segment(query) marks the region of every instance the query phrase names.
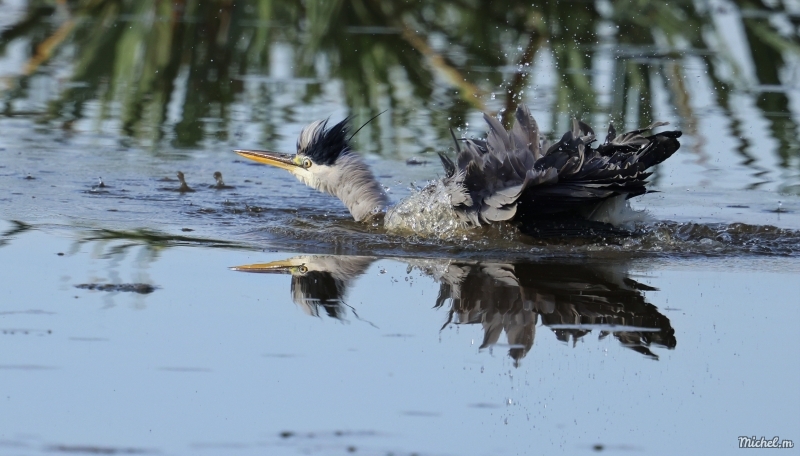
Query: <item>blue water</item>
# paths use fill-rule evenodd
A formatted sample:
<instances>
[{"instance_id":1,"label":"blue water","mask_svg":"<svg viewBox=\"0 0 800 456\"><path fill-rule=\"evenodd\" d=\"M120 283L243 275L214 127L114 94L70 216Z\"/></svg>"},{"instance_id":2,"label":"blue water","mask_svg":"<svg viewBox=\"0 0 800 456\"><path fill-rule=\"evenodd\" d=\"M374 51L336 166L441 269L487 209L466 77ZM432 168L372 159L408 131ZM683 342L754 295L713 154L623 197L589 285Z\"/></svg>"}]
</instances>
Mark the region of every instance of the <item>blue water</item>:
<instances>
[{"instance_id":1,"label":"blue water","mask_svg":"<svg viewBox=\"0 0 800 456\"><path fill-rule=\"evenodd\" d=\"M591 453L598 444L609 454L735 451L739 434L791 438L796 431L800 373L793 355L798 270L796 259L768 258L750 261L711 260L637 261L617 266L615 273L650 287L638 294L670 322L676 342L671 348L654 344L648 348L658 359L634 351L611 335L598 339L601 330L633 329L597 326L584 336L561 343L549 326L537 324L532 348L516 367L504 334L493 347L479 350L484 334L481 324L445 324L448 307L433 309L440 287L430 277L398 260L377 260L347 285L343 319L307 315L291 300L289 275L249 274L229 270L230 266L284 260L292 254L202 247L149 247L133 242L78 242L76 233L43 227L12 236L0 251L2 302L0 330L6 348L0 358L4 389L0 447L5 454L37 454L41 452L143 451L164 454L346 454L352 446L360 454L472 454ZM130 283L147 282L158 287L150 294L82 290L74 286L83 283ZM620 282L621 278L604 278L598 265L599 284Z\"/></svg>"}]
</instances>

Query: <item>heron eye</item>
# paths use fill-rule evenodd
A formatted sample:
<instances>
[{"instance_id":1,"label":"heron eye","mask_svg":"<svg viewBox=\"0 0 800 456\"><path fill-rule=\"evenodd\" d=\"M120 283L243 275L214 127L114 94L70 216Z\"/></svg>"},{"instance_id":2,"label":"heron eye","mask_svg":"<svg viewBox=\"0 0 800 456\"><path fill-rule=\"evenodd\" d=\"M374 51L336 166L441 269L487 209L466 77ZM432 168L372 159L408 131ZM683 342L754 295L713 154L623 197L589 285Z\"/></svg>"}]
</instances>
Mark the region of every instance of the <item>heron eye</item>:
<instances>
[{"instance_id":1,"label":"heron eye","mask_svg":"<svg viewBox=\"0 0 800 456\"><path fill-rule=\"evenodd\" d=\"M309 168L313 165L312 164L311 160L307 159L304 159L303 163L303 167L305 168Z\"/></svg>"},{"instance_id":2,"label":"heron eye","mask_svg":"<svg viewBox=\"0 0 800 456\"><path fill-rule=\"evenodd\" d=\"M308 272L308 268L304 266L300 266L298 269L300 273L304 274Z\"/></svg>"}]
</instances>

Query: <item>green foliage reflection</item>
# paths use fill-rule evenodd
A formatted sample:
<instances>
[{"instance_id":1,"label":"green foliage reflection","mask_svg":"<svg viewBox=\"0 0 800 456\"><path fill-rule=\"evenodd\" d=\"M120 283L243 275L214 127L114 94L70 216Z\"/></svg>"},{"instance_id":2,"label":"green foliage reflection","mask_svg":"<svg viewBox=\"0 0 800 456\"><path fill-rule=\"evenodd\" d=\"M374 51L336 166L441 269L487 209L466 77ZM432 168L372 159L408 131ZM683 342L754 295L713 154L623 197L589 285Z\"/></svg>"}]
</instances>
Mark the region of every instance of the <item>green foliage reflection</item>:
<instances>
[{"instance_id":1,"label":"green foliage reflection","mask_svg":"<svg viewBox=\"0 0 800 456\"><path fill-rule=\"evenodd\" d=\"M506 121L519 101L542 105L552 116L548 123L556 131L572 116L598 115L601 123L609 117L630 127L651 122L656 99L663 98L688 135L698 135L698 107L693 105L696 75L710 89L714 104L729 118L733 136L742 136L742 123L731 104L732 94L750 94L778 144L775 150L785 168L800 162L796 124L784 86L788 69L800 53L796 18L771 2L707 3L681 0L666 3L641 0L561 1L531 2L474 0L397 2L361 0L245 0L237 1L75 0L54 6L51 1L29 0L24 14L0 31L0 58L19 40L27 44L27 61L16 77L1 82L0 108L7 115L18 115L18 101L32 98L32 79L67 75L69 81L47 96L47 107L35 118L66 128L82 118L117 121L124 136L154 147L167 141L177 147L195 148L207 142L233 142L244 124L258 123L267 142L281 131L282 121L304 118L297 112L332 98L360 120L391 107L393 128L410 127L412 138L425 125L445 144L451 127L477 110L502 111ZM740 25L744 41L731 44L729 24ZM755 67L750 75L741 55ZM377 139L376 125L365 134ZM747 144L739 151L748 159ZM697 152L702 156L702 137ZM93 102L99 109L86 109Z\"/></svg>"}]
</instances>

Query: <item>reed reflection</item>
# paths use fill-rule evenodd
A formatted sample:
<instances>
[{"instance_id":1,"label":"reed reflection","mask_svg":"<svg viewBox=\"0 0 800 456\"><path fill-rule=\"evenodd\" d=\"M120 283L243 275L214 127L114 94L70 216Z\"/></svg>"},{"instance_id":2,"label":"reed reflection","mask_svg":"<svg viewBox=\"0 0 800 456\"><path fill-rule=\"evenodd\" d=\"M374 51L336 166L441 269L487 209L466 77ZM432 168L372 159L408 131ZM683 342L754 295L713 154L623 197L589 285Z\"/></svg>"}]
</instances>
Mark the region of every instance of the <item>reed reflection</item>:
<instances>
[{"instance_id":1,"label":"reed reflection","mask_svg":"<svg viewBox=\"0 0 800 456\"><path fill-rule=\"evenodd\" d=\"M439 283L440 289L432 307L449 310L443 329L450 325L481 324L484 334L481 350L498 345L504 332L509 348L508 354L517 364L532 350L538 323L551 329L558 340L574 344L595 331L601 340L611 335L624 346L653 359L659 359L652 347L672 349L676 346L675 333L668 318L646 300L643 292L656 290L632 279L624 269L600 264L555 263L518 261L503 263L432 259L400 259L408 265L407 274L417 271ZM246 272L291 274L291 292L293 301L309 315L343 319L349 307L357 318L356 310L346 303L346 294L353 281L365 273L377 257L308 255L267 263L238 266L231 269Z\"/></svg>"},{"instance_id":2,"label":"reed reflection","mask_svg":"<svg viewBox=\"0 0 800 456\"><path fill-rule=\"evenodd\" d=\"M27 116L69 130L78 120L89 117L99 126L107 119L120 123L121 135L155 146L166 140L179 147L194 148L210 139L223 142L244 132L254 123L263 126L259 143L274 141L299 112L338 92L338 102L362 122L381 109L391 108L389 135L413 142L425 139L412 150L449 142L449 119L464 121L470 112L503 109L506 123L522 100L552 114L550 130L561 131L573 114L596 112L604 123L608 114L628 128L651 122L654 109L675 113L688 137L695 137L698 162L709 161L703 144L720 137L742 138L734 147L753 171L763 172L765 153L776 155L781 169L798 166L797 115L789 97L799 51L795 13L781 2L695 2L569 1L534 3L518 0L499 3L482 0L405 2L345 0L271 0L158 2L151 0L75 0L63 2L24 0L20 13L0 23L0 58L19 64L0 73L0 116ZM721 112L729 129L701 131L705 111ZM748 133L752 123L763 122L773 147ZM375 143L387 136L386 125L373 125L363 133ZM798 191L796 178L784 179L784 190ZM382 147L372 151L389 155L396 147ZM754 186L766 180L758 174Z\"/></svg>"}]
</instances>

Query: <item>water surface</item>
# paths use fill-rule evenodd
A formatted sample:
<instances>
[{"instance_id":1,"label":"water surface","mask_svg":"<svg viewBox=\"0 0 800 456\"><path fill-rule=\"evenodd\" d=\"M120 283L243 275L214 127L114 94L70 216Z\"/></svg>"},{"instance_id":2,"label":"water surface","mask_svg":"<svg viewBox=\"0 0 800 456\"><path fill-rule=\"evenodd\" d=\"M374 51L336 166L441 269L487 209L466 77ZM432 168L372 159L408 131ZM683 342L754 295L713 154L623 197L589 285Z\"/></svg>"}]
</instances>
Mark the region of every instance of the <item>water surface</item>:
<instances>
[{"instance_id":1,"label":"water surface","mask_svg":"<svg viewBox=\"0 0 800 456\"><path fill-rule=\"evenodd\" d=\"M4 238L2 287L4 295L0 326L6 349L0 363L4 380L3 447L14 454L99 449L123 453L129 450L167 454L227 453L248 454L346 454L352 447L365 454L442 454L593 453L597 444L610 453L672 454L688 447L707 453L736 448L739 433L791 436L796 430L799 370L791 352L797 309L797 261L782 257L761 258L746 263L724 259L610 262L517 261L508 263L419 258L391 259L330 255L302 257L306 275L246 274L227 267L287 260L298 255L206 247L167 247L128 240L83 240L75 233L39 227ZM143 283L157 287L149 293L85 290L75 286L86 283Z\"/></svg>"},{"instance_id":2,"label":"water surface","mask_svg":"<svg viewBox=\"0 0 800 456\"><path fill-rule=\"evenodd\" d=\"M4 389L0 453L363 454L709 453L735 451L740 434L797 439L800 371L792 348L800 285L800 176L797 2L675 2L634 6L622 1L530 3L309 1L151 2L6 0L0 7L0 333L7 346L0 358ZM559 138L577 116L603 135L610 122L629 130L660 119L683 131L681 150L655 170L650 193L631 202L650 216L632 235L539 240L504 224L445 239L408 238L356 223L337 200L308 190L282 171L239 160L233 148L261 148L292 152L301 127L317 119L353 117L356 126L385 110L355 137L355 144L395 201L442 174L436 152L453 153L450 129L463 138L484 135L483 111L507 121L518 103L527 103L548 138ZM274 263L293 266L282 274L240 272L230 267ZM183 172L193 192L180 192L176 172ZM226 187L216 188L213 173L221 171Z\"/></svg>"}]
</instances>

